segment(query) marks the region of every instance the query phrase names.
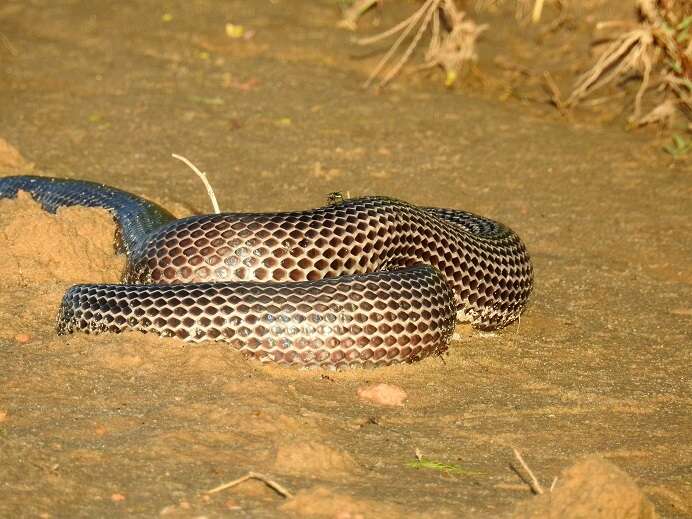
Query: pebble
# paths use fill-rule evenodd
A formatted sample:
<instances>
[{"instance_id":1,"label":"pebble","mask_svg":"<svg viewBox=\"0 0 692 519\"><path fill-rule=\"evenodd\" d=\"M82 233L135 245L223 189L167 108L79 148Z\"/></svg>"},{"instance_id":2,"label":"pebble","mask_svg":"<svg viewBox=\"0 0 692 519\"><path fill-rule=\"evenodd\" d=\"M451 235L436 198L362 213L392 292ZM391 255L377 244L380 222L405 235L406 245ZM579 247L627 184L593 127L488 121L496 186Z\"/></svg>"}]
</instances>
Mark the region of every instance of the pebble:
<instances>
[{"instance_id":1,"label":"pebble","mask_svg":"<svg viewBox=\"0 0 692 519\"><path fill-rule=\"evenodd\" d=\"M25 344L29 342L31 339L31 335L24 333L20 333L15 336L15 341L21 344Z\"/></svg>"},{"instance_id":2,"label":"pebble","mask_svg":"<svg viewBox=\"0 0 692 519\"><path fill-rule=\"evenodd\" d=\"M407 393L400 387L396 385L382 383L369 386L360 386L357 391L358 397L361 401L377 405L390 406L402 406L407 397Z\"/></svg>"}]
</instances>

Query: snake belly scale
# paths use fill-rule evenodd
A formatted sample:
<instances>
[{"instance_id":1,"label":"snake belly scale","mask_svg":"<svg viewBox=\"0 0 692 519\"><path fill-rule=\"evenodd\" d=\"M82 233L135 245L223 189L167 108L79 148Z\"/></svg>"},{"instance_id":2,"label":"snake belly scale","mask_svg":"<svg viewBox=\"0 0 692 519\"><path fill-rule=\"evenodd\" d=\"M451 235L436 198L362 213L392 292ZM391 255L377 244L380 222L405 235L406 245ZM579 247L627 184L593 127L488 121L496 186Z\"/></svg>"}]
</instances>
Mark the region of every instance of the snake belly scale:
<instances>
[{"instance_id":1,"label":"snake belly scale","mask_svg":"<svg viewBox=\"0 0 692 519\"><path fill-rule=\"evenodd\" d=\"M50 213L62 206L102 207L110 211L118 225L117 247L128 256L122 285L83 284L71 287L64 296L57 318L57 333L144 331L196 342L206 340L223 341L261 361L290 365L330 367L374 366L413 361L446 351L457 318L482 329L498 329L516 320L525 307L533 285L533 268L522 240L508 227L489 219L459 210L420 207L382 196L348 199L309 211L277 213L229 213L176 218L158 205L116 188L85 181L28 176L0 177L0 198L14 198L19 190L28 192Z\"/></svg>"}]
</instances>

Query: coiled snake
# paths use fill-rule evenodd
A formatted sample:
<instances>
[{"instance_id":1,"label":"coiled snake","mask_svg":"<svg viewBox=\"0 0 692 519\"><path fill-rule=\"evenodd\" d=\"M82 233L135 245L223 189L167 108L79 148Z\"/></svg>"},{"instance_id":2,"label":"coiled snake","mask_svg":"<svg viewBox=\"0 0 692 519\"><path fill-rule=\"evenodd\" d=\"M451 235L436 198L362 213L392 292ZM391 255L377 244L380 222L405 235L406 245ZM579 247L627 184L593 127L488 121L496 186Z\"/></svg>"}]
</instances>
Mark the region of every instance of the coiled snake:
<instances>
[{"instance_id":1,"label":"coiled snake","mask_svg":"<svg viewBox=\"0 0 692 519\"><path fill-rule=\"evenodd\" d=\"M102 207L110 211L118 225L118 248L128 255L122 284L72 286L64 296L56 321L59 335L79 331L94 333L137 330L194 341L211 340L227 342L242 352L261 361L292 365L329 367L368 366L414 361L446 350L457 317L483 329L501 328L516 319L524 308L533 285L533 269L524 245L515 233L500 223L463 211L419 207L387 197L352 198L304 212L213 214L177 219L158 205L121 190L92 182L28 176L0 177L0 198L14 198L19 190L27 191L50 213L62 206Z\"/></svg>"}]
</instances>

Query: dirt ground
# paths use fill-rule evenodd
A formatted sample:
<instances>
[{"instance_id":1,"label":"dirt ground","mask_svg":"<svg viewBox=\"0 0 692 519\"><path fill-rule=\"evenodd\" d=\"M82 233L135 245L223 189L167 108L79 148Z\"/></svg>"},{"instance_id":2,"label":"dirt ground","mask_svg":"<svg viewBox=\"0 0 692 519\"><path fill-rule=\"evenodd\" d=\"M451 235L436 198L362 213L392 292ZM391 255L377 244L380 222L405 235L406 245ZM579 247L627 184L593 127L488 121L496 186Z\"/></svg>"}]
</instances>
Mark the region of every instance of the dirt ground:
<instances>
[{"instance_id":1,"label":"dirt ground","mask_svg":"<svg viewBox=\"0 0 692 519\"><path fill-rule=\"evenodd\" d=\"M379 95L359 87L380 55L351 45L350 33L337 29L337 2L298 0L118 2L8 0L0 5L0 137L17 148L26 161L0 149L1 174L28 172L104 182L156 200L179 214L210 211L208 198L198 179L169 154L184 154L209 173L223 210L232 211L294 210L323 205L329 192L390 195L418 204L466 209L506 222L524 238L535 264L536 289L521 321L493 335L460 327L448 355L405 366L342 372L303 371L258 365L221 344L190 345L143 335L56 337L53 323L62 292L73 282L116 281L123 262L112 253L113 226L107 214L81 209L49 218L25 200L0 205L0 517L323 517L346 518L520 516L536 497L511 467L517 447L544 487L587 454L606 460L666 518L692 517L692 446L690 333L692 318L691 164L660 152L661 138L649 130L625 133L623 99L562 119L535 80L507 71L506 62L552 72L562 86L587 62L592 21L622 14L622 2L595 2L566 29L547 34L520 26L504 12L477 14L494 28L479 43L480 67L454 89L444 89L439 71L403 77ZM381 383L396 385L408 395L402 406L381 406L359 398L358 390ZM414 5L404 1L363 19L362 30L366 34L399 20ZM213 494L207 491L251 472L266 475L291 494L290 498L253 479ZM652 517L643 500L632 510L623 491L623 517ZM225 23L243 24L252 37L233 39L225 34ZM599 480L586 463L587 479Z\"/></svg>"}]
</instances>

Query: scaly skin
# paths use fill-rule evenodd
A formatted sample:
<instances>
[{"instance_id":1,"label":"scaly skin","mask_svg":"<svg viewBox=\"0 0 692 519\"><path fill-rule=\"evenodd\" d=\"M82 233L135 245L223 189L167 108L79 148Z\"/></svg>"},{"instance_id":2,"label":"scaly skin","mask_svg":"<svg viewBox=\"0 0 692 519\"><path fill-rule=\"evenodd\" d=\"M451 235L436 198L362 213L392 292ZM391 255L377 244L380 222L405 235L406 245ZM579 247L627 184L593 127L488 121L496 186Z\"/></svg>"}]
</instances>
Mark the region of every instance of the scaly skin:
<instances>
[{"instance_id":1,"label":"scaly skin","mask_svg":"<svg viewBox=\"0 0 692 519\"><path fill-rule=\"evenodd\" d=\"M135 195L91 182L23 176L0 178L0 198L14 197L19 189L29 192L51 213L61 206L78 205L108 208L119 225L122 247L129 257L123 285L77 285L66 292L58 317L58 332L119 332L132 329L193 341L222 340L254 358L281 364L338 368L346 366L379 365L415 360L445 351L454 326L455 315L482 329L501 328L516 319L524 309L533 285L533 268L523 243L513 231L499 223L470 213L450 209L422 208L383 196L349 199L310 211L282 213L233 213L195 216L177 220L165 210Z\"/></svg>"}]
</instances>

